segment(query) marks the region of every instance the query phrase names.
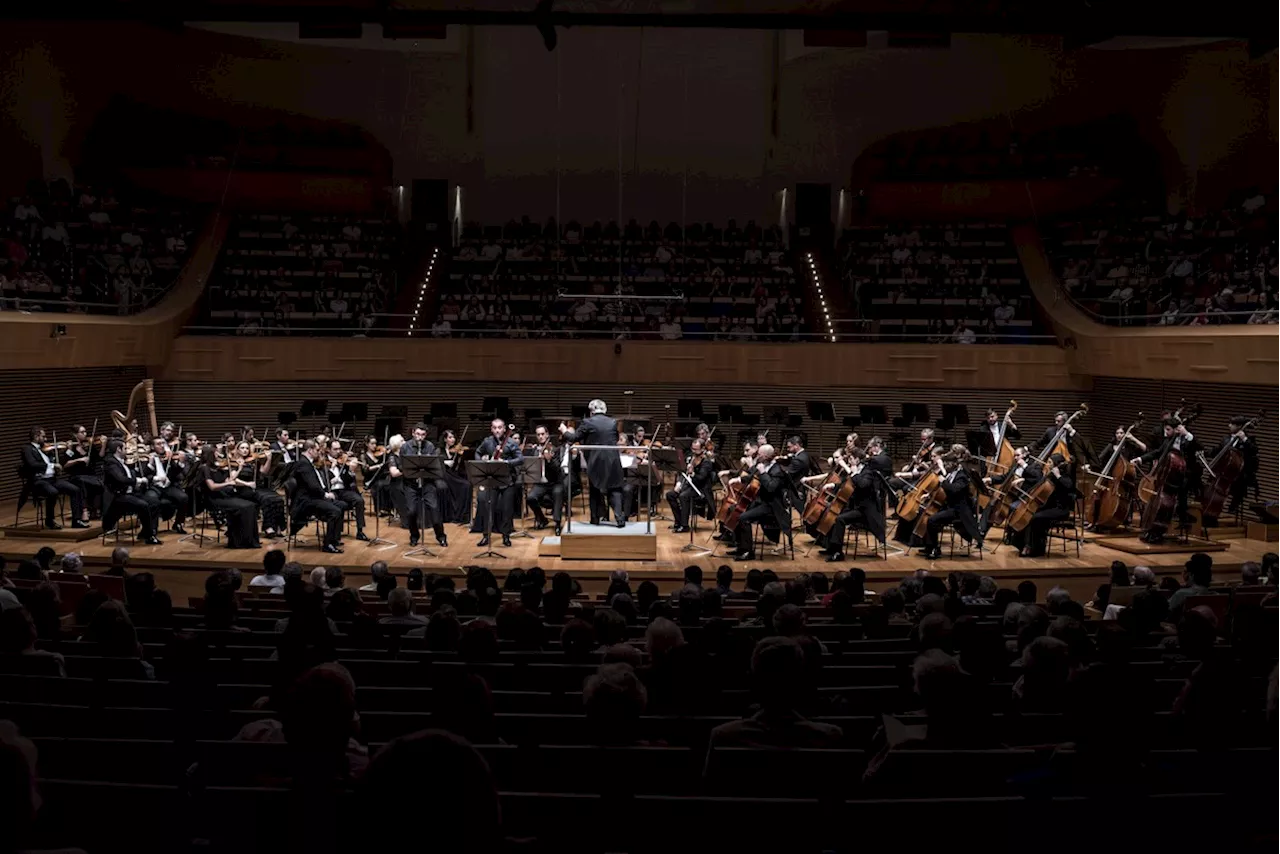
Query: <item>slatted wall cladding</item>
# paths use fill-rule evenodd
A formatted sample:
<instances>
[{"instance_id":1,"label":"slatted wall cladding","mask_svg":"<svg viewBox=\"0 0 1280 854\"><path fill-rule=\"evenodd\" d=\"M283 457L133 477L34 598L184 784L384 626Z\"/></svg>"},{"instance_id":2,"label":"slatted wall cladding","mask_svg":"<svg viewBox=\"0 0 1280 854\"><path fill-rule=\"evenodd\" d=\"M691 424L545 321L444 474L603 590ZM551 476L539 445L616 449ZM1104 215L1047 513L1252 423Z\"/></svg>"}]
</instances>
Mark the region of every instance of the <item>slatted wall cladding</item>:
<instances>
[{"instance_id":1,"label":"slatted wall cladding","mask_svg":"<svg viewBox=\"0 0 1280 854\"><path fill-rule=\"evenodd\" d=\"M370 383L331 381L307 383L156 382L156 400L162 417L181 422L208 438L247 424L259 431L276 425L278 411L298 412L305 399L325 399L331 412L337 412L345 404L367 403L369 419L347 425L346 435L367 435L384 406L407 406L406 429L429 411L431 402L456 403L461 422L471 424L466 443L472 446L488 433L488 423L476 418L485 396L507 397L522 430L525 408L540 408L546 417L569 416L574 406L584 407L593 396L607 401L611 415L625 419L630 399L630 412L650 416L655 423L676 419L678 398L699 398L706 414L717 413L720 404L739 404L747 415L763 415L766 407L787 406L792 414L806 414L806 401L830 401L838 421L817 425L806 417L800 429L808 433L810 447L826 455L842 442L844 417L858 414L859 405L885 405L890 419L902 415L902 403L928 403L930 418L941 418L941 403L966 404L972 422L979 423L989 405L1005 411L1011 394L1005 390L793 387L764 393L759 388L719 386L710 382L681 385L576 385L559 383L515 384L495 380L489 383L394 380ZM1025 434L1037 434L1051 423L1054 411L1074 408L1081 400L1078 390L1016 394L1020 406L1015 420ZM917 431L863 425L861 435L904 433L906 438L896 450L908 455L918 446ZM327 422L323 418L300 418L295 426L310 435ZM760 428L769 428L771 438L779 435L782 429L762 420ZM729 429L721 424L717 437ZM633 388L633 397L623 394Z\"/></svg>"},{"instance_id":2,"label":"slatted wall cladding","mask_svg":"<svg viewBox=\"0 0 1280 854\"><path fill-rule=\"evenodd\" d=\"M1112 430L1121 423L1130 424L1140 410L1145 415L1144 430L1151 427L1164 408L1176 409L1183 398L1203 406L1203 414L1193 427L1193 432L1202 443L1209 447L1215 446L1226 433L1228 419L1236 415L1252 416L1264 409L1268 419L1253 433L1259 444L1260 460L1259 482L1264 500L1277 500L1277 392L1275 386L1264 386L1184 381L1159 381L1139 382L1125 379L1097 377L1090 404L1106 415L1106 420L1094 418L1089 421L1090 435L1096 441L1109 442Z\"/></svg>"},{"instance_id":3,"label":"slatted wall cladding","mask_svg":"<svg viewBox=\"0 0 1280 854\"><path fill-rule=\"evenodd\" d=\"M51 437L56 428L58 441L70 438L70 427L80 422L91 428L96 417L99 433L109 432L112 426L109 414L112 409L125 410L132 388L147 375L142 367L114 368L94 368L0 371L0 447L6 449L0 459L0 500L16 500L20 484L16 471L19 447L28 441L28 432L31 426L43 426Z\"/></svg>"}]
</instances>

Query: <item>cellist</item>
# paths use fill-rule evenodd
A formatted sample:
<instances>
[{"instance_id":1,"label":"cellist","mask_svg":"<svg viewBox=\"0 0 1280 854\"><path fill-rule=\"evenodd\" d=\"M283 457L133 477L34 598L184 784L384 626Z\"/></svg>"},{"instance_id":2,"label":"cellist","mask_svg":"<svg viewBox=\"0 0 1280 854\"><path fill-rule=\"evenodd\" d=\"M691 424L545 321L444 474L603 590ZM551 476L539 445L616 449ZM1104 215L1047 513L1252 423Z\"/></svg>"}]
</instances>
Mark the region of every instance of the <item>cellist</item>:
<instances>
[{"instance_id":1,"label":"cellist","mask_svg":"<svg viewBox=\"0 0 1280 854\"><path fill-rule=\"evenodd\" d=\"M1007 535L1009 542L1017 547L1021 557L1041 557L1045 554L1049 530L1055 522L1069 517L1074 507L1076 492L1070 466L1060 454L1055 453L1050 455L1048 471L1043 471L1036 465L1026 466L1021 487L1022 492L1029 492L1047 479L1053 483L1053 490L1050 496L1032 516L1027 526L1019 531L1010 530Z\"/></svg>"},{"instance_id":2,"label":"cellist","mask_svg":"<svg viewBox=\"0 0 1280 854\"><path fill-rule=\"evenodd\" d=\"M941 466L948 457L956 463L941 480L940 487L944 495L945 507L929 516L924 536L924 558L934 560L941 558L939 539L942 529L949 525L953 526L967 542L971 543L980 537L972 487L976 475L969 470L971 455L964 445L954 444L947 456L938 455L937 460Z\"/></svg>"},{"instance_id":3,"label":"cellist","mask_svg":"<svg viewBox=\"0 0 1280 854\"><path fill-rule=\"evenodd\" d=\"M1186 521L1188 493L1191 479L1190 474L1190 464L1200 447L1194 436L1179 418L1171 415L1163 420L1162 425L1163 440L1160 446L1149 450L1137 458L1138 462L1159 464L1166 455L1173 454L1182 457L1188 471L1188 475L1179 479L1177 485L1172 487L1166 486L1166 492L1171 492L1176 502L1176 513L1180 521ZM1141 538L1145 543L1156 544L1164 541L1167 526L1160 522L1154 522L1143 534ZM1158 494L1151 497L1151 501L1159 502L1162 497Z\"/></svg>"},{"instance_id":4,"label":"cellist","mask_svg":"<svg viewBox=\"0 0 1280 854\"><path fill-rule=\"evenodd\" d=\"M790 539L789 519L790 515L786 505L785 490L786 479L780 466L774 460L776 451L769 443L759 446L754 472L745 472L737 481L744 486L754 475L759 481L759 489L755 499L749 508L741 514L734 532L737 548L733 558L740 561L757 559L753 545L752 524L763 524L767 535L772 540L774 536L784 534Z\"/></svg>"},{"instance_id":5,"label":"cellist","mask_svg":"<svg viewBox=\"0 0 1280 854\"><path fill-rule=\"evenodd\" d=\"M868 462L866 452L856 447L849 455L853 482L853 493L844 512L837 516L827 535L827 545L819 552L828 555L827 562L838 562L844 559L843 545L847 526L851 524L862 524L883 547L886 539L886 525L882 493L878 474Z\"/></svg>"},{"instance_id":6,"label":"cellist","mask_svg":"<svg viewBox=\"0 0 1280 854\"><path fill-rule=\"evenodd\" d=\"M920 476L932 467L932 459L935 447L935 432L933 428L923 428L920 433L920 447L913 457L910 463L892 477L889 482L889 486L897 492L909 489Z\"/></svg>"}]
</instances>

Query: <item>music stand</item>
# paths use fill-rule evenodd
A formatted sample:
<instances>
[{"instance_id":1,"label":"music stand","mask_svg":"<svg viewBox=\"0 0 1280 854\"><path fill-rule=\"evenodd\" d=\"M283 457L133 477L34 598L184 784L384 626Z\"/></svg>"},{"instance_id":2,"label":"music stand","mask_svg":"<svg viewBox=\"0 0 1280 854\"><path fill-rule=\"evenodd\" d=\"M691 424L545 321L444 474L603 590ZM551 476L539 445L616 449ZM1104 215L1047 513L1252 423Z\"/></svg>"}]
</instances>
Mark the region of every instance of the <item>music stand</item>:
<instances>
[{"instance_id":1,"label":"music stand","mask_svg":"<svg viewBox=\"0 0 1280 854\"><path fill-rule=\"evenodd\" d=\"M466 469L469 482L477 489L486 488L490 490L490 494L484 524L484 540L488 543L491 539L493 521L494 507L499 489L510 487L511 467L509 463L502 461L478 461L472 460L466 462ZM495 551L491 546L484 551L473 556L474 558L489 557L505 557L502 553Z\"/></svg>"},{"instance_id":2,"label":"music stand","mask_svg":"<svg viewBox=\"0 0 1280 854\"><path fill-rule=\"evenodd\" d=\"M424 486L424 480L432 483L444 477L442 460L439 455L406 455L399 458L399 468L404 478L416 480L419 490ZM425 499L419 495L418 506L418 530L421 537L425 527ZM403 557L409 557L421 554L431 558L437 556L428 546L422 545L409 550Z\"/></svg>"},{"instance_id":3,"label":"music stand","mask_svg":"<svg viewBox=\"0 0 1280 854\"><path fill-rule=\"evenodd\" d=\"M523 495L523 507L528 509L528 485L540 483L544 480L544 461L540 455L522 457L515 465L517 470L516 475L519 479L519 485ZM526 529L513 530L512 537L517 537L533 539L535 537ZM489 503L490 507L489 513L492 513L493 496L491 494Z\"/></svg>"},{"instance_id":4,"label":"music stand","mask_svg":"<svg viewBox=\"0 0 1280 854\"><path fill-rule=\"evenodd\" d=\"M683 489L692 489L700 499L707 501L709 506L710 497L697 489L687 475L682 452L675 448L660 448L652 450L651 459L660 472L669 472L674 474L678 483L684 482ZM694 542L697 525L697 508L696 503L690 507L689 526L690 542L681 548L681 552L701 551L710 553L712 549L699 545Z\"/></svg>"}]
</instances>

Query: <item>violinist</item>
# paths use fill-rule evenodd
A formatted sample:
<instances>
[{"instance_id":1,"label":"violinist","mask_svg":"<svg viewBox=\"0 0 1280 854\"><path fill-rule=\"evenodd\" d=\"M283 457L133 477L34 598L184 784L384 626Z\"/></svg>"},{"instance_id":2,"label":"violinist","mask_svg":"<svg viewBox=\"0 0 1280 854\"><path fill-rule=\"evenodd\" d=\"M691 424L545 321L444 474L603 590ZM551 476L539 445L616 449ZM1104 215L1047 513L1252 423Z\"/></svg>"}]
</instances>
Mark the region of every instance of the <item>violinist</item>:
<instances>
[{"instance_id":1,"label":"violinist","mask_svg":"<svg viewBox=\"0 0 1280 854\"><path fill-rule=\"evenodd\" d=\"M34 427L29 431L30 443L20 448L20 477L27 482L30 494L44 498L45 518L45 528L58 529L62 527L56 520L57 500L58 495L66 495L71 505L72 528L85 528L89 526L84 520L84 491L65 476L59 458L59 448L47 443L44 428Z\"/></svg>"},{"instance_id":2,"label":"violinist","mask_svg":"<svg viewBox=\"0 0 1280 854\"><path fill-rule=\"evenodd\" d=\"M356 488L356 479L349 466L348 457L339 440L330 440L326 469L323 473L330 491L335 495L334 500L344 512L351 510L355 518L357 532L356 539L360 541L370 541L364 531L365 523L365 501L363 496Z\"/></svg>"},{"instance_id":3,"label":"violinist","mask_svg":"<svg viewBox=\"0 0 1280 854\"><path fill-rule=\"evenodd\" d=\"M1053 490L1050 496L1032 516L1028 525L1020 531L1008 530L1009 542L1019 548L1019 556L1033 558L1045 556L1049 530L1054 523L1070 516L1075 506L1076 492L1073 474L1070 467L1061 454L1055 453L1049 457L1049 467L1046 472L1037 465L1026 466L1021 487L1022 493L1029 493L1046 478L1053 483Z\"/></svg>"},{"instance_id":4,"label":"violinist","mask_svg":"<svg viewBox=\"0 0 1280 854\"><path fill-rule=\"evenodd\" d=\"M208 506L220 512L224 518L228 549L256 548L260 546L256 533L256 507L248 499L235 496L239 487L227 461L220 461L214 446L205 446L201 452L196 473L197 484L205 490L205 501Z\"/></svg>"},{"instance_id":5,"label":"violinist","mask_svg":"<svg viewBox=\"0 0 1280 854\"><path fill-rule=\"evenodd\" d=\"M542 480L531 487L528 494L528 504L535 517L535 529L541 530L548 527L543 502L550 501L555 535L560 536L565 496L565 474L568 466L560 462L565 455L558 453L554 444L550 441L547 429L540 425L535 432L536 441L533 448L542 460Z\"/></svg>"},{"instance_id":6,"label":"violinist","mask_svg":"<svg viewBox=\"0 0 1280 854\"><path fill-rule=\"evenodd\" d=\"M940 486L944 493L945 507L929 517L924 538L924 558L934 560L941 558L939 539L941 531L950 524L970 544L980 536L976 514L976 506L971 488L973 476L966 465L970 460L970 453L965 446L956 443L946 456L939 454L935 458L946 473L941 479ZM948 458L955 463L952 467L946 468Z\"/></svg>"},{"instance_id":7,"label":"violinist","mask_svg":"<svg viewBox=\"0 0 1280 854\"><path fill-rule=\"evenodd\" d=\"M982 455L989 458L993 458L999 455L1001 436L1001 419L1002 413L993 408L988 408L986 418L982 429L979 434L979 448ZM1021 438L1020 432L1010 417L1005 413L1003 438L1010 441ZM1041 441L1049 441L1061 425L1060 423L1049 431L1048 439ZM1065 421L1067 414L1061 412L1057 414Z\"/></svg>"},{"instance_id":8,"label":"violinist","mask_svg":"<svg viewBox=\"0 0 1280 854\"><path fill-rule=\"evenodd\" d=\"M108 460L104 465L104 503L102 523L104 536L115 531L119 518L127 513L135 514L140 528L143 542L149 545L159 545L163 542L156 535L156 518L152 504L145 500L140 493L147 488L147 479L136 472L126 461L124 440L112 438L107 445Z\"/></svg>"},{"instance_id":9,"label":"violinist","mask_svg":"<svg viewBox=\"0 0 1280 854\"><path fill-rule=\"evenodd\" d=\"M73 441L67 446L62 456L63 471L69 481L82 490L84 498L81 520L87 522L93 515L101 515L102 482L100 474L101 459L99 451L95 448L84 425L74 425L72 429Z\"/></svg>"},{"instance_id":10,"label":"violinist","mask_svg":"<svg viewBox=\"0 0 1280 854\"><path fill-rule=\"evenodd\" d=\"M242 441L234 446L229 462L229 467L233 472L232 479L237 485L234 491L234 496L252 502L261 511L263 534L272 539L283 536L286 519L284 500L272 487L272 467L277 464L270 451L265 449L258 454L253 454L250 442Z\"/></svg>"},{"instance_id":11,"label":"violinist","mask_svg":"<svg viewBox=\"0 0 1280 854\"><path fill-rule=\"evenodd\" d=\"M167 449L171 451L176 450L177 437L174 423L170 421L165 421L160 426L160 436L164 441Z\"/></svg>"},{"instance_id":12,"label":"violinist","mask_svg":"<svg viewBox=\"0 0 1280 854\"><path fill-rule=\"evenodd\" d=\"M755 500L740 516L734 533L737 547L733 560L743 561L756 559L753 544L752 524L764 524L766 536L773 542L777 542L782 532L790 539L790 515L786 502L787 480L782 468L775 460L775 448L765 443L758 448L757 460L753 471L743 473L736 481L741 486L745 486L753 477L759 480L759 488Z\"/></svg>"},{"instance_id":13,"label":"violinist","mask_svg":"<svg viewBox=\"0 0 1280 854\"><path fill-rule=\"evenodd\" d=\"M460 444L460 440L453 430L447 429L441 433L443 463L445 474L443 481L445 489L440 495L444 521L466 525L471 522L471 486L465 471L464 455L469 449Z\"/></svg>"},{"instance_id":14,"label":"violinist","mask_svg":"<svg viewBox=\"0 0 1280 854\"><path fill-rule=\"evenodd\" d=\"M336 495L326 487L319 470L320 449L314 440L304 440L301 444L301 453L295 469L297 484L296 496L292 506L291 535L305 527L309 518L313 517L325 524L326 528L322 548L323 552L333 554L342 553L340 542L343 512L335 500Z\"/></svg>"},{"instance_id":15,"label":"violinist","mask_svg":"<svg viewBox=\"0 0 1280 854\"><path fill-rule=\"evenodd\" d=\"M827 562L838 562L844 559L843 546L847 525L863 525L883 547L886 540L886 522L884 512L884 504L877 474L869 462L865 450L856 447L850 455L850 475L853 479L853 493L844 512L837 516L827 535L826 546L819 552L828 555ZM829 489L838 489L837 484L830 484Z\"/></svg>"},{"instance_id":16,"label":"violinist","mask_svg":"<svg viewBox=\"0 0 1280 854\"><path fill-rule=\"evenodd\" d=\"M684 533L688 531L695 505L709 501L711 488L715 474L714 461L705 453L703 440L695 439L690 446L690 455L684 475L679 478L674 488L666 493L666 498L671 509L675 520L674 533ZM702 498L698 496L697 492L702 492Z\"/></svg>"},{"instance_id":17,"label":"violinist","mask_svg":"<svg viewBox=\"0 0 1280 854\"><path fill-rule=\"evenodd\" d=\"M393 477L400 477L405 499L404 513L401 518L410 531L410 548L415 547L420 540L421 515L433 528L437 544L442 547L447 547L448 543L441 516L440 493L445 486L442 480L428 481L424 478L402 478L398 464L391 473ZM401 447L399 456L434 456L438 453L434 444L427 439L427 424L420 422L413 427L412 438Z\"/></svg>"},{"instance_id":18,"label":"violinist","mask_svg":"<svg viewBox=\"0 0 1280 854\"><path fill-rule=\"evenodd\" d=\"M174 476L179 476L167 444L161 435L152 439L150 451L142 467L141 473L148 481L142 493L143 499L151 504L160 519L173 518L171 530L181 535L186 533L183 526L191 500L185 491L171 479L171 470Z\"/></svg>"},{"instance_id":19,"label":"violinist","mask_svg":"<svg viewBox=\"0 0 1280 854\"><path fill-rule=\"evenodd\" d=\"M493 501L493 530L502 534L504 546L511 546L510 534L514 532L515 489L513 480L509 480L506 484L495 489L485 489L477 498L477 505L473 527L478 524L482 535L484 518L489 512L488 506L482 506L482 502ZM519 444L506 433L505 420L496 418L491 421L491 435L483 440L476 450L477 459L484 461L503 461L517 464L523 458ZM484 548L490 544L489 535L483 535L477 546ZM515 478L516 466L511 464L508 477Z\"/></svg>"},{"instance_id":20,"label":"violinist","mask_svg":"<svg viewBox=\"0 0 1280 854\"><path fill-rule=\"evenodd\" d=\"M271 470L274 476L271 482L283 487L286 495L291 501L296 482L293 476L293 470L297 461L298 455L295 441L291 438L289 430L285 428L280 428L275 431L275 440L271 442L270 448L273 459Z\"/></svg>"},{"instance_id":21,"label":"violinist","mask_svg":"<svg viewBox=\"0 0 1280 854\"><path fill-rule=\"evenodd\" d=\"M1180 419L1172 415L1162 422L1162 441L1159 447L1152 448L1137 458L1137 462L1158 464L1166 455L1174 454L1182 457L1187 469L1186 476L1179 479L1177 484L1170 491L1176 503L1176 512L1179 519L1185 522L1188 517L1187 510L1188 494L1191 482L1191 464L1201 447L1195 437ZM1164 541L1167 526L1159 522L1151 525L1140 539L1150 544L1158 544ZM1160 501L1161 496L1157 495L1150 500Z\"/></svg>"}]
</instances>

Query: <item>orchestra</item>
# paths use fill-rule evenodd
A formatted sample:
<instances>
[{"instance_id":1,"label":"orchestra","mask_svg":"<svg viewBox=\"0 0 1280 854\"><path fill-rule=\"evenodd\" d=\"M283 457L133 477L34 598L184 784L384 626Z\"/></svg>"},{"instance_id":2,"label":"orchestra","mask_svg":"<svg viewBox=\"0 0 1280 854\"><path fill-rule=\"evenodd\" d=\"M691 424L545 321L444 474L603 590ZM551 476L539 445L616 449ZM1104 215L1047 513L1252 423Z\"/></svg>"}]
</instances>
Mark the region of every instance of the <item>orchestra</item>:
<instances>
[{"instance_id":1,"label":"orchestra","mask_svg":"<svg viewBox=\"0 0 1280 854\"><path fill-rule=\"evenodd\" d=\"M993 529L1023 557L1043 557L1050 531L1079 510L1090 531L1128 530L1150 543L1160 543L1174 530L1187 537L1190 501L1199 500L1205 536L1224 513L1237 513L1249 489L1257 489L1259 446L1253 435L1262 416L1231 415L1226 434L1206 447L1193 428L1201 407L1186 403L1162 413L1157 433L1147 440L1141 412L1132 425L1117 425L1097 454L1078 427L1089 408L1059 412L1030 445L1016 446L1015 400L1004 413L992 407L964 443L942 444L933 426L919 430L919 445L896 467L883 439L850 432L830 455L809 454L803 434L787 434L782 454L770 443L767 430L734 433L742 442L740 455L716 452L715 429L705 423L685 427L684 437L664 423L651 435L638 418L627 435L601 399L591 400L581 424L554 419L530 423L524 444L516 427L497 417L475 450L464 444L468 430L417 422L406 441L401 435L344 439L321 428L310 439L282 425L261 438L249 424L209 443L170 420L156 424L149 380L135 388L127 413L111 412L114 428L103 434L78 422L62 435L34 425L18 456L25 495L41 499L44 526L56 530L61 507L75 529L99 519L105 532L114 533L122 516L134 516L140 541L159 546L160 525L182 536L191 521L209 513L227 548L260 548L263 541L294 534L314 519L325 529L317 545L324 552L341 553L344 534L367 544L366 507L406 528L411 549L429 524L440 547L448 547L446 524L471 525L486 548L493 530L508 548L520 517L527 528L561 535L585 473L589 524L623 527L634 514L654 519L656 498L663 495L672 515L671 533L691 533L697 514L718 521L709 538L730 544L735 560L756 559L755 525L776 545L803 528L828 562L843 562L850 531L859 531L886 547L890 522L901 553L939 559L941 534L950 526L963 541L981 544ZM467 467L471 460L506 463L508 475L496 485L473 490ZM151 431L139 425L145 395Z\"/></svg>"}]
</instances>

